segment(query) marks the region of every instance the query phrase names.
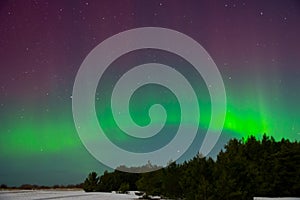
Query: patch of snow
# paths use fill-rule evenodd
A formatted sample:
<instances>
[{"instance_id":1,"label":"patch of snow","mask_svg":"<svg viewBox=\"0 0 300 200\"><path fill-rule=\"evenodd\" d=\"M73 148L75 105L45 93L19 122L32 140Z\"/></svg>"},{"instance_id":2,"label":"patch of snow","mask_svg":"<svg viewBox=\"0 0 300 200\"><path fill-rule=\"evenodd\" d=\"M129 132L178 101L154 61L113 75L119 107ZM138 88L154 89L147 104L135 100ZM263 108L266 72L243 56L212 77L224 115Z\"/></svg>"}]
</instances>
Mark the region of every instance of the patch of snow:
<instances>
[{"instance_id":1,"label":"patch of snow","mask_svg":"<svg viewBox=\"0 0 300 200\"><path fill-rule=\"evenodd\" d=\"M46 190L32 190L28 191L20 190L2 190L4 191L0 191L0 199L3 200L32 200L37 199L41 200L46 199L71 200L69 199L80 200L95 200L99 199L104 200L112 200L129 199L133 200L138 198L139 197L134 195L107 193L97 192L87 193L83 191L68 191Z\"/></svg>"}]
</instances>

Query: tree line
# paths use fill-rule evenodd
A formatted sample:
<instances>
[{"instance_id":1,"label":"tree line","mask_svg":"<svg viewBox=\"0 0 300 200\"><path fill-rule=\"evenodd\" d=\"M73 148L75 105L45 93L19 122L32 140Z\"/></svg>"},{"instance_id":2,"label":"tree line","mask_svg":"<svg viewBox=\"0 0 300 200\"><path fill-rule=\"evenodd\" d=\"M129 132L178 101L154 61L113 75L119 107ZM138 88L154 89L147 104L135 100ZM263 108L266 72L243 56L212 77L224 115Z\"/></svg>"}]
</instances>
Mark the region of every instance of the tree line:
<instances>
[{"instance_id":1,"label":"tree line","mask_svg":"<svg viewBox=\"0 0 300 200\"><path fill-rule=\"evenodd\" d=\"M19 186L9 186L5 184L1 184L0 186L0 190L3 189L10 189L27 190L37 190L54 189L82 189L83 187L83 183L79 183L81 184L75 184L61 185L57 185L49 186L45 185L27 184L23 184Z\"/></svg>"},{"instance_id":2,"label":"tree line","mask_svg":"<svg viewBox=\"0 0 300 200\"><path fill-rule=\"evenodd\" d=\"M83 184L83 189L87 192L99 191L104 192L118 191L122 192L135 190L144 191L148 195L158 195L174 199L201 200L230 200L253 199L254 196L277 197L286 196L293 197L300 196L300 143L297 141L291 142L285 138L280 141L275 141L273 137L264 136L260 141L253 136L251 136L246 139L231 139L219 153L215 160L209 157L204 157L199 154L189 161L180 164L172 163L165 168L155 171L141 174L127 173L116 170L112 172L105 171L102 176L98 176L96 172L90 173Z\"/></svg>"}]
</instances>

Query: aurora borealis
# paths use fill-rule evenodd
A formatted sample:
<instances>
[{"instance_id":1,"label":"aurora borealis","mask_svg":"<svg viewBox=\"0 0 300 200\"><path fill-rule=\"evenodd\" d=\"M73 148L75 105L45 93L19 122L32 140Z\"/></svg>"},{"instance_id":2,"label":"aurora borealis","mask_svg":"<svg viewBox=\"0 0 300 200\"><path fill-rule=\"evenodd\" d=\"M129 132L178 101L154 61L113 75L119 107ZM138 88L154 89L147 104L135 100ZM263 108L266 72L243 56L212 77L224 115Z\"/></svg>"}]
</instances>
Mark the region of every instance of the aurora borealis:
<instances>
[{"instance_id":1,"label":"aurora borealis","mask_svg":"<svg viewBox=\"0 0 300 200\"><path fill-rule=\"evenodd\" d=\"M0 139L0 183L15 185L26 183L41 184L65 184L82 182L88 172L95 170L100 172L109 169L93 158L82 145L75 128L72 115L72 90L76 74L81 64L89 52L97 45L110 36L129 29L148 26L163 27L179 31L191 37L202 45L214 60L223 78L227 96L227 112L223 131L220 139L211 156L216 154L230 137L245 138L250 134L260 138L264 132L279 141L282 137L292 140L300 140L300 38L300 2L296 0L276 1L244 1L240 0L218 1L188 1L184 3L177 1L120 1L116 2L104 1L39 1L1 1L0 6ZM175 114L168 116L167 130L176 129L178 109L175 98L167 89L158 87L153 89L147 87L137 91L131 109L138 114L133 117L138 124L145 125L150 121L146 113L148 104L163 102ZM135 56L131 58L122 58L114 64L118 67L111 70L103 84L99 86L95 98L97 110L106 109L101 100L101 93L109 91L106 87L111 87L108 82L119 76L132 62L139 62ZM198 85L201 115L200 128L206 129L209 122L210 103L204 85ZM193 74L185 68L188 64L175 57L166 61L164 55L149 51L140 54L144 60L165 62L176 65L184 73ZM102 121L107 131L116 131L114 122L108 119ZM122 142L123 137L114 133L114 139ZM103 113L98 113L98 118L101 119ZM143 98L148 101L140 103ZM152 92L159 90L159 94Z\"/></svg>"}]
</instances>

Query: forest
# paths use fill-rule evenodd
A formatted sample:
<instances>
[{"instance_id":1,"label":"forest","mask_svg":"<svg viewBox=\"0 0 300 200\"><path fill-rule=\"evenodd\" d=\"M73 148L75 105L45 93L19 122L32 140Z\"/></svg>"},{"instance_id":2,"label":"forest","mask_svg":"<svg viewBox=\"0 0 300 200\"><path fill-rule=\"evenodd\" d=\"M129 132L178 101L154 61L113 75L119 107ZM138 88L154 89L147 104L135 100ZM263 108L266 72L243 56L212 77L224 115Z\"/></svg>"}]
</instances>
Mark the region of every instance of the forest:
<instances>
[{"instance_id":1,"label":"forest","mask_svg":"<svg viewBox=\"0 0 300 200\"><path fill-rule=\"evenodd\" d=\"M83 184L83 189L87 192L99 191L104 192L118 191L123 192L136 190L145 192L148 195L158 195L167 198L176 199L199 200L249 200L256 196L273 197L300 197L300 145L299 141L291 141L284 139L277 141L272 137L264 135L260 141L253 136L251 136L246 139L231 139L219 153L215 159L208 157L204 157L199 154L190 160L179 164L172 162L165 168L148 173L138 174L122 172L118 170L111 172L105 171L103 175L98 176L96 172L91 172L85 180Z\"/></svg>"}]
</instances>

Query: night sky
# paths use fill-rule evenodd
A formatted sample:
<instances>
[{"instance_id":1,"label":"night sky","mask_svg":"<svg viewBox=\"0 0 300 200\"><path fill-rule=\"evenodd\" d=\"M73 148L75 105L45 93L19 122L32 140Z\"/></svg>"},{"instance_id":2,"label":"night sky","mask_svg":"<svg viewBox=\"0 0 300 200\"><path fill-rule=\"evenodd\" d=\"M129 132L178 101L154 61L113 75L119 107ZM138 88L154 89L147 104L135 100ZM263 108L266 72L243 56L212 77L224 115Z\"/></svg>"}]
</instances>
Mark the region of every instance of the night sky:
<instances>
[{"instance_id":1,"label":"night sky","mask_svg":"<svg viewBox=\"0 0 300 200\"><path fill-rule=\"evenodd\" d=\"M203 46L216 63L224 81L227 97L227 113L223 131L219 142L212 153L212 157L219 151L227 140L234 137L241 138L253 135L259 138L265 133L279 141L283 137L292 140L300 139L300 11L300 4L299 0L263 1L258 0L252 1L233 0L227 1L168 1L125 0L113 1L8 1L2 0L0 6L0 183L15 185L26 183L51 185L58 184L81 183L90 171L102 172L109 169L91 156L80 141L74 125L72 113L72 91L77 71L85 58L94 47L109 37L126 30L141 27L162 27L179 31L191 37ZM123 65L132 63L136 58L119 60L113 73L120 73ZM148 96L154 89L137 93L138 98L155 98L161 95ZM157 61L157 52L140 52L140 56L150 56ZM177 124L175 114L170 123ZM105 105L96 103L96 107L100 109ZM177 107L169 106L176 113ZM171 62L179 64L174 57ZM138 110L144 109L136 103ZM203 126L208 123L204 118ZM105 127L109 129L108 121ZM139 123L146 123L142 119ZM114 139L118 140L117 134Z\"/></svg>"}]
</instances>

